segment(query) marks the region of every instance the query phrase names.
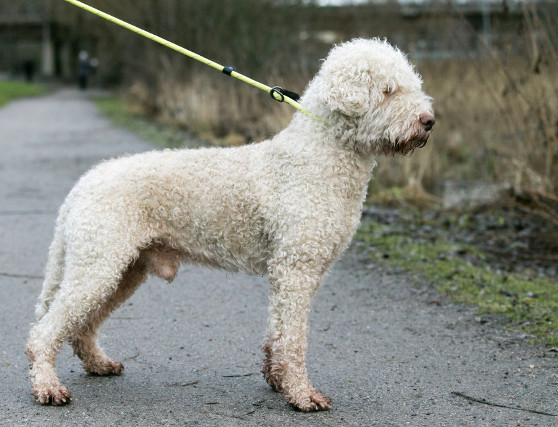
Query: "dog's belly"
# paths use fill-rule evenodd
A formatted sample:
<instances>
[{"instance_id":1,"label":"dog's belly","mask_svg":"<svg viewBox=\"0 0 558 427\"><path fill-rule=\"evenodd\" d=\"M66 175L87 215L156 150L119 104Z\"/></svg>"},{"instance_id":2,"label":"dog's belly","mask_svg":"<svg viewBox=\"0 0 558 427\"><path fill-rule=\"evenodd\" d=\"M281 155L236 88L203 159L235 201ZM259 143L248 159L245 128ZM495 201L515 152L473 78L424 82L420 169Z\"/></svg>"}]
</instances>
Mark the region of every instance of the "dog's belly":
<instances>
[{"instance_id":1,"label":"dog's belly","mask_svg":"<svg viewBox=\"0 0 558 427\"><path fill-rule=\"evenodd\" d=\"M193 245L177 248L176 243L171 244L163 239L157 239L157 241L148 247L141 250L138 258L139 262L145 263L149 272L170 282L174 279L176 275L181 262L203 265L216 268L222 268L233 272L242 271L251 274L265 274L266 270L266 260L261 257L254 257L252 253L238 253L234 254L229 251L215 250L210 250L214 248Z\"/></svg>"},{"instance_id":2,"label":"dog's belly","mask_svg":"<svg viewBox=\"0 0 558 427\"><path fill-rule=\"evenodd\" d=\"M184 217L176 224L171 221L167 223L168 228L161 233L161 238L155 239L159 246L162 241L166 250L176 250L181 262L203 265L235 272L241 271L250 274L265 274L267 270L267 261L269 257L268 242L264 235L263 226L259 226L257 219L249 226L238 218L216 218L209 212L205 218L194 217L190 216ZM220 227L215 227L213 221L219 221Z\"/></svg>"},{"instance_id":3,"label":"dog's belly","mask_svg":"<svg viewBox=\"0 0 558 427\"><path fill-rule=\"evenodd\" d=\"M181 251L181 260L185 262L220 268L230 271L235 272L241 271L250 274L265 274L267 271L267 263L268 255L266 251L252 245L240 247L236 244L232 245L227 244L227 242L222 240L218 241L211 239L212 241L205 240L202 244L194 243L184 247Z\"/></svg>"}]
</instances>

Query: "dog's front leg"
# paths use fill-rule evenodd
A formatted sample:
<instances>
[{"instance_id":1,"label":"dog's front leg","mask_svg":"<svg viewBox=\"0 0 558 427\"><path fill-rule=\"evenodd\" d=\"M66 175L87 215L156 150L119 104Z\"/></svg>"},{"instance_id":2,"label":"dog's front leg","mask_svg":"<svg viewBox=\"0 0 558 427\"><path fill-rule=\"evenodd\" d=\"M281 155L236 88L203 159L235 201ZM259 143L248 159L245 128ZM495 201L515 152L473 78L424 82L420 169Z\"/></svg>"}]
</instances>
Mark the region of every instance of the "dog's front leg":
<instances>
[{"instance_id":1,"label":"dog's front leg","mask_svg":"<svg viewBox=\"0 0 558 427\"><path fill-rule=\"evenodd\" d=\"M307 334L307 319L311 301L322 281L322 275L307 272L283 266L278 266L270 272L271 291L268 329L263 349L265 354L263 372L267 382L277 391L283 391L287 400L296 408L303 411L311 411L326 410L331 407L330 400L319 391L313 387L308 378L306 368Z\"/></svg>"}]
</instances>

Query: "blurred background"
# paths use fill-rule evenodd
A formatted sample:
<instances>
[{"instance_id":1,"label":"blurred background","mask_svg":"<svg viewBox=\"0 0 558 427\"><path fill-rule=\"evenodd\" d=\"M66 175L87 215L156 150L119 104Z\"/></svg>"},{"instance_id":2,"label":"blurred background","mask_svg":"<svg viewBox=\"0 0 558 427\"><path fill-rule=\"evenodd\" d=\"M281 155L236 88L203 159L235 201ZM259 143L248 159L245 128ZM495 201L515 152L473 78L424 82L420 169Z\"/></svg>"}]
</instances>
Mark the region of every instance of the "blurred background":
<instances>
[{"instance_id":1,"label":"blurred background","mask_svg":"<svg viewBox=\"0 0 558 427\"><path fill-rule=\"evenodd\" d=\"M546 217L557 219L558 183L558 2L539 0L371 0L367 1L255 0L88 0L87 3L225 65L235 65L238 71L271 86L279 85L300 94L333 44L356 37L384 37L407 53L424 78L424 90L434 98L437 123L429 144L409 158L382 160L370 193L372 198L395 188L425 200L435 200L450 208L462 202L459 195L467 192L469 199L496 199L504 193L531 199ZM123 97L131 110L159 123L175 125L216 144L239 144L261 140L283 129L295 111L283 104L275 103L260 91L60 0L0 0L0 79L23 79L76 84L86 63L89 85L113 89Z\"/></svg>"}]
</instances>

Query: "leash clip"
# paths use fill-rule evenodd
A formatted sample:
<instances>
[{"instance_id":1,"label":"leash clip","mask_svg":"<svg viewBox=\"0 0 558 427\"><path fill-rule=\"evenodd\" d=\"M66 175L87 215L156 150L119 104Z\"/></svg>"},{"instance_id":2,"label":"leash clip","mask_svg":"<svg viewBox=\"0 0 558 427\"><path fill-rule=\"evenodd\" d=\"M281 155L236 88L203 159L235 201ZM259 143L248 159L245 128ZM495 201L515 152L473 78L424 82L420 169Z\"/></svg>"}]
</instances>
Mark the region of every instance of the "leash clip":
<instances>
[{"instance_id":1,"label":"leash clip","mask_svg":"<svg viewBox=\"0 0 558 427\"><path fill-rule=\"evenodd\" d=\"M284 102L284 95L282 92L283 89L279 86L274 86L276 87L271 88L270 93L271 98L279 102ZM278 99L275 95L276 93L279 97Z\"/></svg>"},{"instance_id":2,"label":"leash clip","mask_svg":"<svg viewBox=\"0 0 558 427\"><path fill-rule=\"evenodd\" d=\"M274 86L270 91L270 96L275 100L279 102L284 102L284 97L286 96L292 99L292 100L297 101L300 99L300 95L294 92L289 91L279 86ZM276 97L275 95L276 94L280 97Z\"/></svg>"}]
</instances>

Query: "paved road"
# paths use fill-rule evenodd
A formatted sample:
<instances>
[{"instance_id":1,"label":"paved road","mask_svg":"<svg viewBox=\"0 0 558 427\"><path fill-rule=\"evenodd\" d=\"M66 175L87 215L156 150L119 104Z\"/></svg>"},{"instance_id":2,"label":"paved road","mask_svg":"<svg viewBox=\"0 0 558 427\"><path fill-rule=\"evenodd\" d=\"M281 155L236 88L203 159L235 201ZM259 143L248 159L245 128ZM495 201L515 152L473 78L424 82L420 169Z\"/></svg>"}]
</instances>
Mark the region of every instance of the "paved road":
<instances>
[{"instance_id":1,"label":"paved road","mask_svg":"<svg viewBox=\"0 0 558 427\"><path fill-rule=\"evenodd\" d=\"M112 127L83 94L68 89L44 97L13 102L0 110L0 240L0 426L93 425L286 425L473 426L558 425L558 417L468 401L463 395L501 405L558 414L558 360L553 353L527 346L520 338L478 323L472 310L449 304L432 304L438 298L424 285L411 285L417 279L366 260L353 249L338 263L319 293L312 310L308 368L313 382L333 399L335 407L329 412L309 414L294 412L265 383L259 371L262 355L259 348L266 325L267 279L185 266L172 285L152 278L102 327L102 342L109 355L124 362L126 369L121 377L101 378L86 375L66 345L58 360L58 373L73 394L74 401L66 407L41 407L31 398L24 347L43 271L57 209L79 175L104 158L152 148L132 134Z\"/></svg>"}]
</instances>

